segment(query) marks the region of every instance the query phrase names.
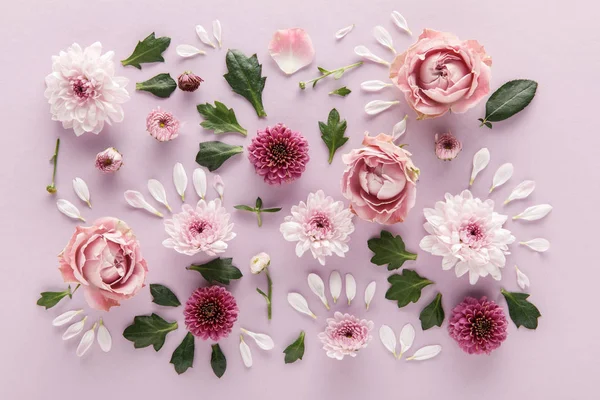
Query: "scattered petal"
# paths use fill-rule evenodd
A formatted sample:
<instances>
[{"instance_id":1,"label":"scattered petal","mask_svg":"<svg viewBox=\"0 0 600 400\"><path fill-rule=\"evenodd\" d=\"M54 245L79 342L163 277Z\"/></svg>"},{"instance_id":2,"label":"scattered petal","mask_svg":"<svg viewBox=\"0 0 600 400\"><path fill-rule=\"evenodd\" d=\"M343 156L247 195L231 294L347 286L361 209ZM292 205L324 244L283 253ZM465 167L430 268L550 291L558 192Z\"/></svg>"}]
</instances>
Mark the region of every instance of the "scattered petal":
<instances>
[{"instance_id":1,"label":"scattered petal","mask_svg":"<svg viewBox=\"0 0 600 400\"><path fill-rule=\"evenodd\" d=\"M205 171L201 168L196 168L193 173L193 184L196 191L198 195L201 199L205 199L207 188L207 179Z\"/></svg>"},{"instance_id":2,"label":"scattered petal","mask_svg":"<svg viewBox=\"0 0 600 400\"><path fill-rule=\"evenodd\" d=\"M406 116L399 122L394 125L392 132L392 140L395 141L401 137L406 132L408 115L404 115Z\"/></svg>"},{"instance_id":3,"label":"scattered petal","mask_svg":"<svg viewBox=\"0 0 600 400\"><path fill-rule=\"evenodd\" d=\"M544 252L550 249L550 243L547 239L541 238L536 238L525 242L520 242L521 245L524 245L537 252Z\"/></svg>"},{"instance_id":4,"label":"scattered petal","mask_svg":"<svg viewBox=\"0 0 600 400\"><path fill-rule=\"evenodd\" d=\"M393 46L393 40L389 32L382 26L378 25L373 30L373 34L376 40L382 45L387 48L395 54L397 53Z\"/></svg>"},{"instance_id":5,"label":"scattered petal","mask_svg":"<svg viewBox=\"0 0 600 400\"><path fill-rule=\"evenodd\" d=\"M355 26L355 24L353 24L339 30L335 33L335 38L339 40L346 36L346 35L352 31Z\"/></svg>"},{"instance_id":6,"label":"scattered petal","mask_svg":"<svg viewBox=\"0 0 600 400\"><path fill-rule=\"evenodd\" d=\"M386 110L392 106L400 103L398 102L400 101L389 101L377 100L373 100L365 105L365 112L369 115L375 115L380 113Z\"/></svg>"},{"instance_id":7,"label":"scattered petal","mask_svg":"<svg viewBox=\"0 0 600 400\"><path fill-rule=\"evenodd\" d=\"M185 191L187 187L188 179L184 168L181 163L176 163L173 170L173 179L177 192L180 196L183 202L185 200Z\"/></svg>"},{"instance_id":8,"label":"scattered petal","mask_svg":"<svg viewBox=\"0 0 600 400\"><path fill-rule=\"evenodd\" d=\"M412 356L407 358L407 360L415 360L419 361L426 360L430 359L436 356L441 352L442 348L440 345L428 345L430 346L425 346L417 350Z\"/></svg>"},{"instance_id":9,"label":"scattered petal","mask_svg":"<svg viewBox=\"0 0 600 400\"><path fill-rule=\"evenodd\" d=\"M73 188L78 197L87 204L89 208L92 208L90 200L90 194L89 189L86 183L82 178L76 177L73 181Z\"/></svg>"},{"instance_id":10,"label":"scattered petal","mask_svg":"<svg viewBox=\"0 0 600 400\"><path fill-rule=\"evenodd\" d=\"M472 185L476 177L482 170L486 168L490 160L490 151L486 148L482 148L474 155L473 162L473 167L469 185L470 186Z\"/></svg>"},{"instance_id":11,"label":"scattered petal","mask_svg":"<svg viewBox=\"0 0 600 400\"><path fill-rule=\"evenodd\" d=\"M328 311L330 308L327 299L325 295L325 286L323 281L320 276L314 273L310 273L308 276L308 283L309 287L314 294L318 296L321 301L325 306Z\"/></svg>"},{"instance_id":12,"label":"scattered petal","mask_svg":"<svg viewBox=\"0 0 600 400\"><path fill-rule=\"evenodd\" d=\"M91 329L85 332L81 339L76 351L76 355L79 357L83 356L89 349L93 343L95 338L95 331L97 324L95 322Z\"/></svg>"},{"instance_id":13,"label":"scattered petal","mask_svg":"<svg viewBox=\"0 0 600 400\"><path fill-rule=\"evenodd\" d=\"M218 44L218 47L221 48L222 46L222 31L221 24L219 20L215 20L212 24L213 28L213 35L216 40Z\"/></svg>"},{"instance_id":14,"label":"scattered petal","mask_svg":"<svg viewBox=\"0 0 600 400\"><path fill-rule=\"evenodd\" d=\"M376 282L372 281L367 287L365 291L365 295L364 298L367 311L368 310L370 306L370 304L374 296L376 289Z\"/></svg>"},{"instance_id":15,"label":"scattered petal","mask_svg":"<svg viewBox=\"0 0 600 400\"><path fill-rule=\"evenodd\" d=\"M61 326L69 322L76 316L83 312L83 308L78 310L74 310L68 311L58 316L52 321L52 325L55 326Z\"/></svg>"},{"instance_id":16,"label":"scattered petal","mask_svg":"<svg viewBox=\"0 0 600 400\"><path fill-rule=\"evenodd\" d=\"M515 265L515 268L517 277L517 281L518 285L522 290L526 290L530 285L530 281L528 277Z\"/></svg>"},{"instance_id":17,"label":"scattered petal","mask_svg":"<svg viewBox=\"0 0 600 400\"><path fill-rule=\"evenodd\" d=\"M224 183L220 175L214 175L213 180L213 187L219 196L220 199L223 200L224 192Z\"/></svg>"},{"instance_id":18,"label":"scattered petal","mask_svg":"<svg viewBox=\"0 0 600 400\"><path fill-rule=\"evenodd\" d=\"M504 203L505 205L514 200L524 199L530 195L534 191L535 187L535 181L527 180L520 183L511 193Z\"/></svg>"},{"instance_id":19,"label":"scattered petal","mask_svg":"<svg viewBox=\"0 0 600 400\"><path fill-rule=\"evenodd\" d=\"M387 350L391 352L395 356L393 357L397 357L396 349L397 343L396 337L393 331L390 327L386 325L382 325L379 330L379 336L381 341Z\"/></svg>"},{"instance_id":20,"label":"scattered petal","mask_svg":"<svg viewBox=\"0 0 600 400\"><path fill-rule=\"evenodd\" d=\"M179 56L187 58L206 54L205 51L199 49L191 45L183 44L182 45L178 45L176 48L176 52Z\"/></svg>"},{"instance_id":21,"label":"scattered petal","mask_svg":"<svg viewBox=\"0 0 600 400\"><path fill-rule=\"evenodd\" d=\"M412 347L414 341L415 335L415 330L412 324L408 323L403 326L399 336L400 346L400 353L397 358L399 358Z\"/></svg>"},{"instance_id":22,"label":"scattered petal","mask_svg":"<svg viewBox=\"0 0 600 400\"><path fill-rule=\"evenodd\" d=\"M329 278L329 282L330 292L333 299L333 302L336 303L338 298L340 297L342 288L342 281L340 273L336 270L332 271Z\"/></svg>"},{"instance_id":23,"label":"scattered petal","mask_svg":"<svg viewBox=\"0 0 600 400\"><path fill-rule=\"evenodd\" d=\"M346 296L348 301L348 305L350 305L356 294L356 282L354 277L350 274L346 274L345 276Z\"/></svg>"},{"instance_id":24,"label":"scattered petal","mask_svg":"<svg viewBox=\"0 0 600 400\"><path fill-rule=\"evenodd\" d=\"M252 368L252 356L250 348L243 339L243 335L240 335L240 346L239 344L240 352L244 365L248 368Z\"/></svg>"},{"instance_id":25,"label":"scattered petal","mask_svg":"<svg viewBox=\"0 0 600 400\"><path fill-rule=\"evenodd\" d=\"M354 50L357 55L368 60L388 66L390 66L389 62L377 56L370 52L370 51L367 47L363 45L358 45L360 46L356 46Z\"/></svg>"},{"instance_id":26,"label":"scattered petal","mask_svg":"<svg viewBox=\"0 0 600 400\"><path fill-rule=\"evenodd\" d=\"M197 25L195 28L198 36L201 41L205 44L210 46L214 48L217 48L211 40L208 33L202 25Z\"/></svg>"},{"instance_id":27,"label":"scattered petal","mask_svg":"<svg viewBox=\"0 0 600 400\"><path fill-rule=\"evenodd\" d=\"M164 205L171 212L171 208L168 203L166 196L166 192L164 187L161 182L155 179L150 179L148 182L148 189L153 198L158 202Z\"/></svg>"},{"instance_id":28,"label":"scattered petal","mask_svg":"<svg viewBox=\"0 0 600 400\"><path fill-rule=\"evenodd\" d=\"M304 29L298 28L290 28L292 29L277 30L273 36L268 49L269 53L280 69L285 73L289 75L310 64L314 60L315 51L310 37Z\"/></svg>"},{"instance_id":29,"label":"scattered petal","mask_svg":"<svg viewBox=\"0 0 600 400\"><path fill-rule=\"evenodd\" d=\"M80 321L73 324L69 326L65 332L63 333L62 338L63 340L67 340L72 338L80 334L83 330L85 323L87 319L87 316Z\"/></svg>"},{"instance_id":30,"label":"scattered petal","mask_svg":"<svg viewBox=\"0 0 600 400\"><path fill-rule=\"evenodd\" d=\"M369 80L371 81L366 81L361 83L361 89L368 92L377 92L389 87L393 86L393 84L384 82L379 80Z\"/></svg>"},{"instance_id":31,"label":"scattered petal","mask_svg":"<svg viewBox=\"0 0 600 400\"><path fill-rule=\"evenodd\" d=\"M318 317L311 311L305 298L301 294L297 293L288 293L287 299L289 304L297 311L304 314L308 315L315 319Z\"/></svg>"},{"instance_id":32,"label":"scattered petal","mask_svg":"<svg viewBox=\"0 0 600 400\"><path fill-rule=\"evenodd\" d=\"M514 170L514 166L510 163L505 163L499 167L495 174L493 178L493 183L488 193L490 193L496 188L502 185L508 181L512 177Z\"/></svg>"},{"instance_id":33,"label":"scattered petal","mask_svg":"<svg viewBox=\"0 0 600 400\"><path fill-rule=\"evenodd\" d=\"M112 345L112 338L109 331L104 324L102 319L100 319L98 328L97 339L99 345L103 352L110 352Z\"/></svg>"},{"instance_id":34,"label":"scattered petal","mask_svg":"<svg viewBox=\"0 0 600 400\"><path fill-rule=\"evenodd\" d=\"M408 26L406 19L397 11L393 11L391 15L393 21L396 26L402 30L412 35L412 33Z\"/></svg>"},{"instance_id":35,"label":"scattered petal","mask_svg":"<svg viewBox=\"0 0 600 400\"><path fill-rule=\"evenodd\" d=\"M259 333L255 333L242 328L241 332L251 337L261 349L266 350L272 350L275 344L270 336L265 334Z\"/></svg>"},{"instance_id":36,"label":"scattered petal","mask_svg":"<svg viewBox=\"0 0 600 400\"><path fill-rule=\"evenodd\" d=\"M533 221L538 220L543 218L552 210L552 206L548 204L543 204L529 207L524 211L520 214L513 217L513 220L520 219L528 221Z\"/></svg>"},{"instance_id":37,"label":"scattered petal","mask_svg":"<svg viewBox=\"0 0 600 400\"><path fill-rule=\"evenodd\" d=\"M163 214L161 213L148 203L140 192L131 190L127 190L124 194L124 198L129 205L136 208L144 209L153 214L157 216L162 218Z\"/></svg>"},{"instance_id":38,"label":"scattered petal","mask_svg":"<svg viewBox=\"0 0 600 400\"><path fill-rule=\"evenodd\" d=\"M64 199L59 199L57 202L57 206L60 212L69 217L74 219L78 219L84 222L85 222L85 220L81 215L79 209L70 202Z\"/></svg>"}]
</instances>

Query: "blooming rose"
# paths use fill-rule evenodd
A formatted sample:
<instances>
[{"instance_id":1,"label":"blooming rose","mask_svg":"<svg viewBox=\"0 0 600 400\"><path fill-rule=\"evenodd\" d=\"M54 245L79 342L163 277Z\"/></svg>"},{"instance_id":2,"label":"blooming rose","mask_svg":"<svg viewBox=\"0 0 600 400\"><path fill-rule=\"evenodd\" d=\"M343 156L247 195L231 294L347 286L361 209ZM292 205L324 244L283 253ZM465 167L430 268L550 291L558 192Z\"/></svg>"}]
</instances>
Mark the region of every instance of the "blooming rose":
<instances>
[{"instance_id":1,"label":"blooming rose","mask_svg":"<svg viewBox=\"0 0 600 400\"><path fill-rule=\"evenodd\" d=\"M120 300L131 298L143 287L147 271L147 265L141 254L139 244L132 231L126 223L118 219L110 217L105 217L95 221L94 226L86 227L78 226L74 234L65 248L59 256L59 268L65 282L77 283L82 285L86 300L91 307L99 310L108 311L111 307L120 305Z\"/></svg>"},{"instance_id":2,"label":"blooming rose","mask_svg":"<svg viewBox=\"0 0 600 400\"><path fill-rule=\"evenodd\" d=\"M362 219L383 224L393 224L404 220L410 209L414 206L416 198L416 184L419 174L419 169L415 167L410 157L411 153L394 144L392 137L385 134L372 137L365 133L363 148L353 150L341 158L347 167L342 178L342 194L351 202L350 209Z\"/></svg>"},{"instance_id":3,"label":"blooming rose","mask_svg":"<svg viewBox=\"0 0 600 400\"><path fill-rule=\"evenodd\" d=\"M438 117L444 114L450 110L457 113L462 113L473 107L485 96L489 93L490 85L492 59L486 53L484 47L474 40L462 41L452 34L425 29L417 42L413 45L403 54L396 56L390 68L390 77L394 84L403 92L408 103L417 113L419 119Z\"/></svg>"}]
</instances>

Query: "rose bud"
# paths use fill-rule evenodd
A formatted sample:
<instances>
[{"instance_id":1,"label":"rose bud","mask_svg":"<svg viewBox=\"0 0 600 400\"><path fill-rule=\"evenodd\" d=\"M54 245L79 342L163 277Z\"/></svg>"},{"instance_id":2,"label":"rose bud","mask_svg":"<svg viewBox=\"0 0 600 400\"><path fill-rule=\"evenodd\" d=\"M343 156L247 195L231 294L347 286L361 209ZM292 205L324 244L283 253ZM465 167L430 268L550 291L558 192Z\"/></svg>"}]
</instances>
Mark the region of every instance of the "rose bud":
<instances>
[{"instance_id":1,"label":"rose bud","mask_svg":"<svg viewBox=\"0 0 600 400\"><path fill-rule=\"evenodd\" d=\"M198 76L189 71L186 71L178 77L178 86L181 90L189 92L193 92L198 89L200 85L204 80Z\"/></svg>"}]
</instances>

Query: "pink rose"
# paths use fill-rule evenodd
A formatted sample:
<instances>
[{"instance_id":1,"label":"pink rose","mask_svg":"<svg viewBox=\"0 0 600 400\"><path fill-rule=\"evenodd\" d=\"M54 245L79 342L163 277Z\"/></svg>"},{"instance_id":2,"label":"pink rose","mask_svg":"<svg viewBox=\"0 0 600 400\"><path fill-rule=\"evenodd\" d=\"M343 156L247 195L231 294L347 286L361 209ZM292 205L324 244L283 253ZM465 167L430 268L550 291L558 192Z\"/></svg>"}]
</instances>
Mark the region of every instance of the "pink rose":
<instances>
[{"instance_id":1,"label":"pink rose","mask_svg":"<svg viewBox=\"0 0 600 400\"><path fill-rule=\"evenodd\" d=\"M417 42L404 53L395 57L390 68L390 77L394 84L403 92L408 103L418 113L418 119L431 118L441 116L450 110L456 113L463 113L474 106L485 96L489 93L490 85L492 59L486 53L484 47L474 40L462 41L452 34L425 29Z\"/></svg>"},{"instance_id":2,"label":"pink rose","mask_svg":"<svg viewBox=\"0 0 600 400\"><path fill-rule=\"evenodd\" d=\"M353 150L341 158L347 167L342 178L342 194L351 202L350 209L361 219L382 224L392 224L404 221L408 213L415 203L416 197L416 184L419 174L419 169L415 167L410 157L411 153L394 144L392 137L382 133L372 138L366 132L362 148Z\"/></svg>"},{"instance_id":3,"label":"pink rose","mask_svg":"<svg viewBox=\"0 0 600 400\"><path fill-rule=\"evenodd\" d=\"M65 248L59 256L59 268L65 282L82 284L86 300L91 307L99 310L108 311L111 307L120 305L119 301L133 297L143 287L147 271L147 265L141 254L139 244L132 231L126 223L118 219L110 217L105 217L95 221L94 225L90 227L78 227Z\"/></svg>"}]
</instances>

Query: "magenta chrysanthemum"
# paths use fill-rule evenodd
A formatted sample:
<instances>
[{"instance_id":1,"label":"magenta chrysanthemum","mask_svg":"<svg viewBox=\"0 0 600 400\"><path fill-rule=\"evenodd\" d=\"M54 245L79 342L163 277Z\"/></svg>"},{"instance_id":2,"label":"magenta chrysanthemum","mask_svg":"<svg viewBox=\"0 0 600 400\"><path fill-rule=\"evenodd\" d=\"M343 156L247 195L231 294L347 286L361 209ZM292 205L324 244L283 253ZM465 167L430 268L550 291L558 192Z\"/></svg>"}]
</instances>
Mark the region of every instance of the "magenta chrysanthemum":
<instances>
[{"instance_id":1,"label":"magenta chrysanthemum","mask_svg":"<svg viewBox=\"0 0 600 400\"><path fill-rule=\"evenodd\" d=\"M448 161L452 160L459 154L462 149L462 143L450 132L439 135L437 133L435 136L435 151L437 158L441 160Z\"/></svg>"},{"instance_id":2,"label":"magenta chrysanthemum","mask_svg":"<svg viewBox=\"0 0 600 400\"><path fill-rule=\"evenodd\" d=\"M494 302L488 299L485 296L478 300L472 297L466 297L463 302L459 304L453 309L448 328L450 336L457 341L462 350L470 354L489 354L494 350L500 346L507 336L507 321L503 309Z\"/></svg>"},{"instance_id":3,"label":"magenta chrysanthemum","mask_svg":"<svg viewBox=\"0 0 600 400\"><path fill-rule=\"evenodd\" d=\"M318 337L323 344L323 348L327 353L328 357L341 360L347 355L352 357L356 356L359 350L366 347L372 338L370 332L374 327L373 321L361 320L356 317L349 314L343 314L337 311L332 318L327 318L327 326L324 332L320 333Z\"/></svg>"},{"instance_id":4,"label":"magenta chrysanthemum","mask_svg":"<svg viewBox=\"0 0 600 400\"><path fill-rule=\"evenodd\" d=\"M146 121L146 127L151 136L161 142L169 141L176 138L178 135L180 124L178 120L174 117L172 113L162 110L158 107L157 109L151 111L148 115Z\"/></svg>"},{"instance_id":5,"label":"magenta chrysanthemum","mask_svg":"<svg viewBox=\"0 0 600 400\"><path fill-rule=\"evenodd\" d=\"M184 311L185 323L189 332L198 337L204 340L211 339L215 341L226 337L231 333L233 326L237 319L239 310L235 299L229 291L222 287L214 286L199 288L194 291L186 303Z\"/></svg>"},{"instance_id":6,"label":"magenta chrysanthemum","mask_svg":"<svg viewBox=\"0 0 600 400\"><path fill-rule=\"evenodd\" d=\"M118 171L121 167L123 163L122 161L123 159L122 155L113 147L109 147L96 155L95 164L96 168L102 172L108 173L112 173Z\"/></svg>"},{"instance_id":7,"label":"magenta chrysanthemum","mask_svg":"<svg viewBox=\"0 0 600 400\"><path fill-rule=\"evenodd\" d=\"M309 160L308 149L308 141L298 132L294 132L281 123L273 127L268 127L264 130L258 132L248 147L249 159L254 166L257 174L264 177L264 181L270 184L280 184L284 182L291 182L299 178L305 170L307 164Z\"/></svg>"}]
</instances>

